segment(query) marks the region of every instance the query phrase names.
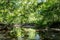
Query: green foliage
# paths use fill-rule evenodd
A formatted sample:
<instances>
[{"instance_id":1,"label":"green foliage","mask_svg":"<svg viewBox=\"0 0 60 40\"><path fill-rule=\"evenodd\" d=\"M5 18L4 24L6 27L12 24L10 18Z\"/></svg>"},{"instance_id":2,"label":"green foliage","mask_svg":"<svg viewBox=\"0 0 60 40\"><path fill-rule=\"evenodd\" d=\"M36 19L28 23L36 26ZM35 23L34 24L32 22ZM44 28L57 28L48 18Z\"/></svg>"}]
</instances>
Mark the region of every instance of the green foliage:
<instances>
[{"instance_id":1,"label":"green foliage","mask_svg":"<svg viewBox=\"0 0 60 40\"><path fill-rule=\"evenodd\" d=\"M37 6L36 1L36 0L35 1L29 0L6 0L8 1L1 0L0 3L0 16L1 14L0 19L1 19L0 22L7 23L7 24L10 23L10 24L13 23L23 23L27 20L28 16L26 16L32 13L34 13L35 9L34 11L36 4ZM32 7L32 5L33 5L33 6Z\"/></svg>"},{"instance_id":2,"label":"green foliage","mask_svg":"<svg viewBox=\"0 0 60 40\"><path fill-rule=\"evenodd\" d=\"M42 16L42 20L37 21L37 23L38 25L42 27L43 26L47 25L52 22L56 21L60 21L60 17L59 19L60 15L59 17L60 13L60 1L58 0L47 0L47 2L43 3L38 5L38 13ZM41 17L40 16L40 18L41 18ZM41 25L39 25L39 24L40 24Z\"/></svg>"},{"instance_id":3,"label":"green foliage","mask_svg":"<svg viewBox=\"0 0 60 40\"><path fill-rule=\"evenodd\" d=\"M25 23L35 23L41 26L46 25L50 22L57 21L59 20L60 22L60 13L59 15L60 11L60 0L46 0L46 2L37 3L39 2L36 0L32 1L34 0L0 0L0 22L8 24L12 24L12 23L16 24Z\"/></svg>"},{"instance_id":4,"label":"green foliage","mask_svg":"<svg viewBox=\"0 0 60 40\"><path fill-rule=\"evenodd\" d=\"M21 38L22 34L21 32L22 32L21 28L14 28L10 31L9 35L12 37L16 37L20 36Z\"/></svg>"},{"instance_id":5,"label":"green foliage","mask_svg":"<svg viewBox=\"0 0 60 40\"><path fill-rule=\"evenodd\" d=\"M30 28L30 29L25 28L21 28L17 27L19 28L14 27L10 32L9 34L11 38L12 37L16 38L19 37L26 37L30 39L34 39L36 35L36 31L35 30ZM29 36L26 36L27 35Z\"/></svg>"}]
</instances>

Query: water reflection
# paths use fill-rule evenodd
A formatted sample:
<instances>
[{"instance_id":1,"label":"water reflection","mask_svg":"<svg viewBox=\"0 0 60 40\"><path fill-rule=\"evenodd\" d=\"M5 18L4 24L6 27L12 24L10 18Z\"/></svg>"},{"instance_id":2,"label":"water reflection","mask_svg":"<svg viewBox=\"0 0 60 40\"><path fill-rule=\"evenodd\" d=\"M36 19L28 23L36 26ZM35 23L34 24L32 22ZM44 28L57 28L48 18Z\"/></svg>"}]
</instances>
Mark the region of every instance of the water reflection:
<instances>
[{"instance_id":1,"label":"water reflection","mask_svg":"<svg viewBox=\"0 0 60 40\"><path fill-rule=\"evenodd\" d=\"M39 34L36 34L35 39L36 40L40 40L40 38Z\"/></svg>"},{"instance_id":2,"label":"water reflection","mask_svg":"<svg viewBox=\"0 0 60 40\"><path fill-rule=\"evenodd\" d=\"M30 39L27 37L28 38L18 37L18 40L41 40L39 34L36 34L35 38L33 39L34 38Z\"/></svg>"}]
</instances>

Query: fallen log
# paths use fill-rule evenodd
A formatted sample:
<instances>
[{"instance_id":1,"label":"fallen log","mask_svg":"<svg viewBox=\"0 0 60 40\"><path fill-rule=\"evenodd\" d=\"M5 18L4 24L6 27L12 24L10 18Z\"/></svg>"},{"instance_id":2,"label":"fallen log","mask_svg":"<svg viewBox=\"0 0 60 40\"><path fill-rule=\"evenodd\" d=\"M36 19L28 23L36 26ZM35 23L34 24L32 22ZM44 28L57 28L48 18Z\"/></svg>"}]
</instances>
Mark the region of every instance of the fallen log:
<instances>
[{"instance_id":1,"label":"fallen log","mask_svg":"<svg viewBox=\"0 0 60 40\"><path fill-rule=\"evenodd\" d=\"M60 31L60 29L58 28L51 28L51 30L56 31Z\"/></svg>"}]
</instances>

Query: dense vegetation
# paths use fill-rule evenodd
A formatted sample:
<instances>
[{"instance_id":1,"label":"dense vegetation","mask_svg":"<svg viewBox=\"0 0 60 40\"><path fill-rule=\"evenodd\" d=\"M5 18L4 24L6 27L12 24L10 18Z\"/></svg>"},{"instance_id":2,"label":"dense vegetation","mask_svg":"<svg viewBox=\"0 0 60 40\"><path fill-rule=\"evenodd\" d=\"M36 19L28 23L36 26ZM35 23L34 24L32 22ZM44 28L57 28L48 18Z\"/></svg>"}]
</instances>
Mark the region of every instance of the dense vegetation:
<instances>
[{"instance_id":1,"label":"dense vegetation","mask_svg":"<svg viewBox=\"0 0 60 40\"><path fill-rule=\"evenodd\" d=\"M7 26L11 24L13 24L10 26L12 26L14 30L14 27L12 25L15 24L19 24L20 25L28 23L27 24L29 23L32 24L32 23L35 24L35 28L38 28L36 29L40 28L44 28L48 27L54 22L60 22L60 0L44 0L40 1L36 0L0 0L0 24L6 24ZM18 31L19 30L15 31L17 32L17 35L21 36L20 35L19 33L18 35ZM16 30L16 29L15 29L15 30Z\"/></svg>"}]
</instances>

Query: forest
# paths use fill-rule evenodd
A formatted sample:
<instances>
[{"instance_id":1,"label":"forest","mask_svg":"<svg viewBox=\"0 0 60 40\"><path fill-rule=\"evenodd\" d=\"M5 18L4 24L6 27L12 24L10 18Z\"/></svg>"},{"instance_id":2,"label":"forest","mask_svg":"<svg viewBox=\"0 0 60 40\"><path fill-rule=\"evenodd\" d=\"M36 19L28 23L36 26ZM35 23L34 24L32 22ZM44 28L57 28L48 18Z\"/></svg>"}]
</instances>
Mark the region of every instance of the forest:
<instances>
[{"instance_id":1,"label":"forest","mask_svg":"<svg viewBox=\"0 0 60 40\"><path fill-rule=\"evenodd\" d=\"M60 0L0 0L0 37L1 35L0 40L60 40Z\"/></svg>"}]
</instances>

